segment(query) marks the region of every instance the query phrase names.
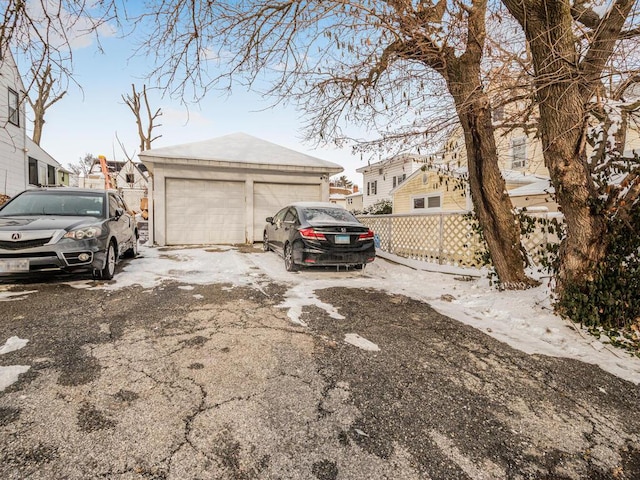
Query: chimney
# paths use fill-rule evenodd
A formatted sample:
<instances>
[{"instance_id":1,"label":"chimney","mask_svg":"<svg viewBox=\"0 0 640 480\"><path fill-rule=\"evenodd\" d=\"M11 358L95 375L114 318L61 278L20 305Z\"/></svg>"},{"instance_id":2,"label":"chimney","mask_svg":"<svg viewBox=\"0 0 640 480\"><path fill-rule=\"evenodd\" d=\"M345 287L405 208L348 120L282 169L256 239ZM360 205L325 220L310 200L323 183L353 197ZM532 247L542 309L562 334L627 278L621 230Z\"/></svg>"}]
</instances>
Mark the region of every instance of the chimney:
<instances>
[{"instance_id":1,"label":"chimney","mask_svg":"<svg viewBox=\"0 0 640 480\"><path fill-rule=\"evenodd\" d=\"M358 185L354 184L353 187L353 193L358 193L359 189Z\"/></svg>"}]
</instances>

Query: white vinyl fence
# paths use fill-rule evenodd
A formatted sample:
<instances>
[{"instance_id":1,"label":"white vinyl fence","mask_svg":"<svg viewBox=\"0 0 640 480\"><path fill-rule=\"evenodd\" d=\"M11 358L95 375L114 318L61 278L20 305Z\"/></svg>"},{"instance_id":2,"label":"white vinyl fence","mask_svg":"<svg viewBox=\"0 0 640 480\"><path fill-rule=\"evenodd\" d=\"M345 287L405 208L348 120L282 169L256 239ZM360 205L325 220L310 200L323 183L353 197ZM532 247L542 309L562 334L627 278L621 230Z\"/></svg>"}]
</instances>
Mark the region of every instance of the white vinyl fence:
<instances>
[{"instance_id":1,"label":"white vinyl fence","mask_svg":"<svg viewBox=\"0 0 640 480\"><path fill-rule=\"evenodd\" d=\"M443 213L420 214L361 215L358 219L374 231L379 242L378 248L389 253L415 260L460 267L481 267L480 258L485 248L478 235L474 230L471 218L464 212L441 212ZM538 228L529 235L521 239L533 263L539 264L542 253L542 246L550 242L557 242L557 237L548 234L545 229ZM535 212L528 215L540 218L550 218L558 215L545 212Z\"/></svg>"}]
</instances>

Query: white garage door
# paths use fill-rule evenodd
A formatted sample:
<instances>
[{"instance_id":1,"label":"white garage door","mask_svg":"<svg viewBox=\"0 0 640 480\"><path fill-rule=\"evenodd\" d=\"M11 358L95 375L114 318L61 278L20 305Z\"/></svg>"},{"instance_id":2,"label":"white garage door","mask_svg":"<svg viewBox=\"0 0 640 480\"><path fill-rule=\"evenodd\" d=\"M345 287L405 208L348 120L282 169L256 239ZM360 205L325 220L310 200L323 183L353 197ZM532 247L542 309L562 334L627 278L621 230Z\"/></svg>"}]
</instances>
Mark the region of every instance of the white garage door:
<instances>
[{"instance_id":1,"label":"white garage door","mask_svg":"<svg viewBox=\"0 0 640 480\"><path fill-rule=\"evenodd\" d=\"M246 242L245 233L246 222L245 217L246 204L245 199L245 182L237 182L183 179L166 179L166 244L171 245L194 244L225 244L242 243Z\"/></svg>"},{"instance_id":2,"label":"white garage door","mask_svg":"<svg viewBox=\"0 0 640 480\"><path fill-rule=\"evenodd\" d=\"M263 183L254 183L254 241L262 241L266 217L275 215L280 209L293 202L306 201L321 201L321 192L320 185L283 184Z\"/></svg>"}]
</instances>

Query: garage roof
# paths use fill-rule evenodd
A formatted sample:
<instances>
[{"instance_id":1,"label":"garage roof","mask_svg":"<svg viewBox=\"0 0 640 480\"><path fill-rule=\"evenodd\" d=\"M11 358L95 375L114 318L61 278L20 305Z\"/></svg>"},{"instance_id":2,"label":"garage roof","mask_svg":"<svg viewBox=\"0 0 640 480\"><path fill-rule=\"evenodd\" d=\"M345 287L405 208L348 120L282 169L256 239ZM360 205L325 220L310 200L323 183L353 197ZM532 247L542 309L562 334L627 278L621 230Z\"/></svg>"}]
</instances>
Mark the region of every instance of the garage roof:
<instances>
[{"instance_id":1,"label":"garage roof","mask_svg":"<svg viewBox=\"0 0 640 480\"><path fill-rule=\"evenodd\" d=\"M310 168L314 170L322 170L331 174L339 173L344 170L340 165L289 149L244 133L235 133L203 141L153 149L142 152L138 155L142 161L152 163L182 163L186 161L195 160L199 163L228 164L242 164L264 168L285 167Z\"/></svg>"}]
</instances>

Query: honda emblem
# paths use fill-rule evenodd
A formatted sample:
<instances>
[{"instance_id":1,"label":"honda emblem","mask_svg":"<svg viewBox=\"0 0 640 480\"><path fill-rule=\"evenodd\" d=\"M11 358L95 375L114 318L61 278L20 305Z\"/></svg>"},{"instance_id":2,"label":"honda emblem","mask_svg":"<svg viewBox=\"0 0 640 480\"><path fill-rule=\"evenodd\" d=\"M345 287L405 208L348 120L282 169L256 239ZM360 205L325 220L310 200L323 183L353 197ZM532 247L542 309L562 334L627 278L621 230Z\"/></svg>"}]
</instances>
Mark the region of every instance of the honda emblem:
<instances>
[{"instance_id":1,"label":"honda emblem","mask_svg":"<svg viewBox=\"0 0 640 480\"><path fill-rule=\"evenodd\" d=\"M15 241L20 240L22 236L21 233L14 233L11 235L11 239Z\"/></svg>"}]
</instances>

